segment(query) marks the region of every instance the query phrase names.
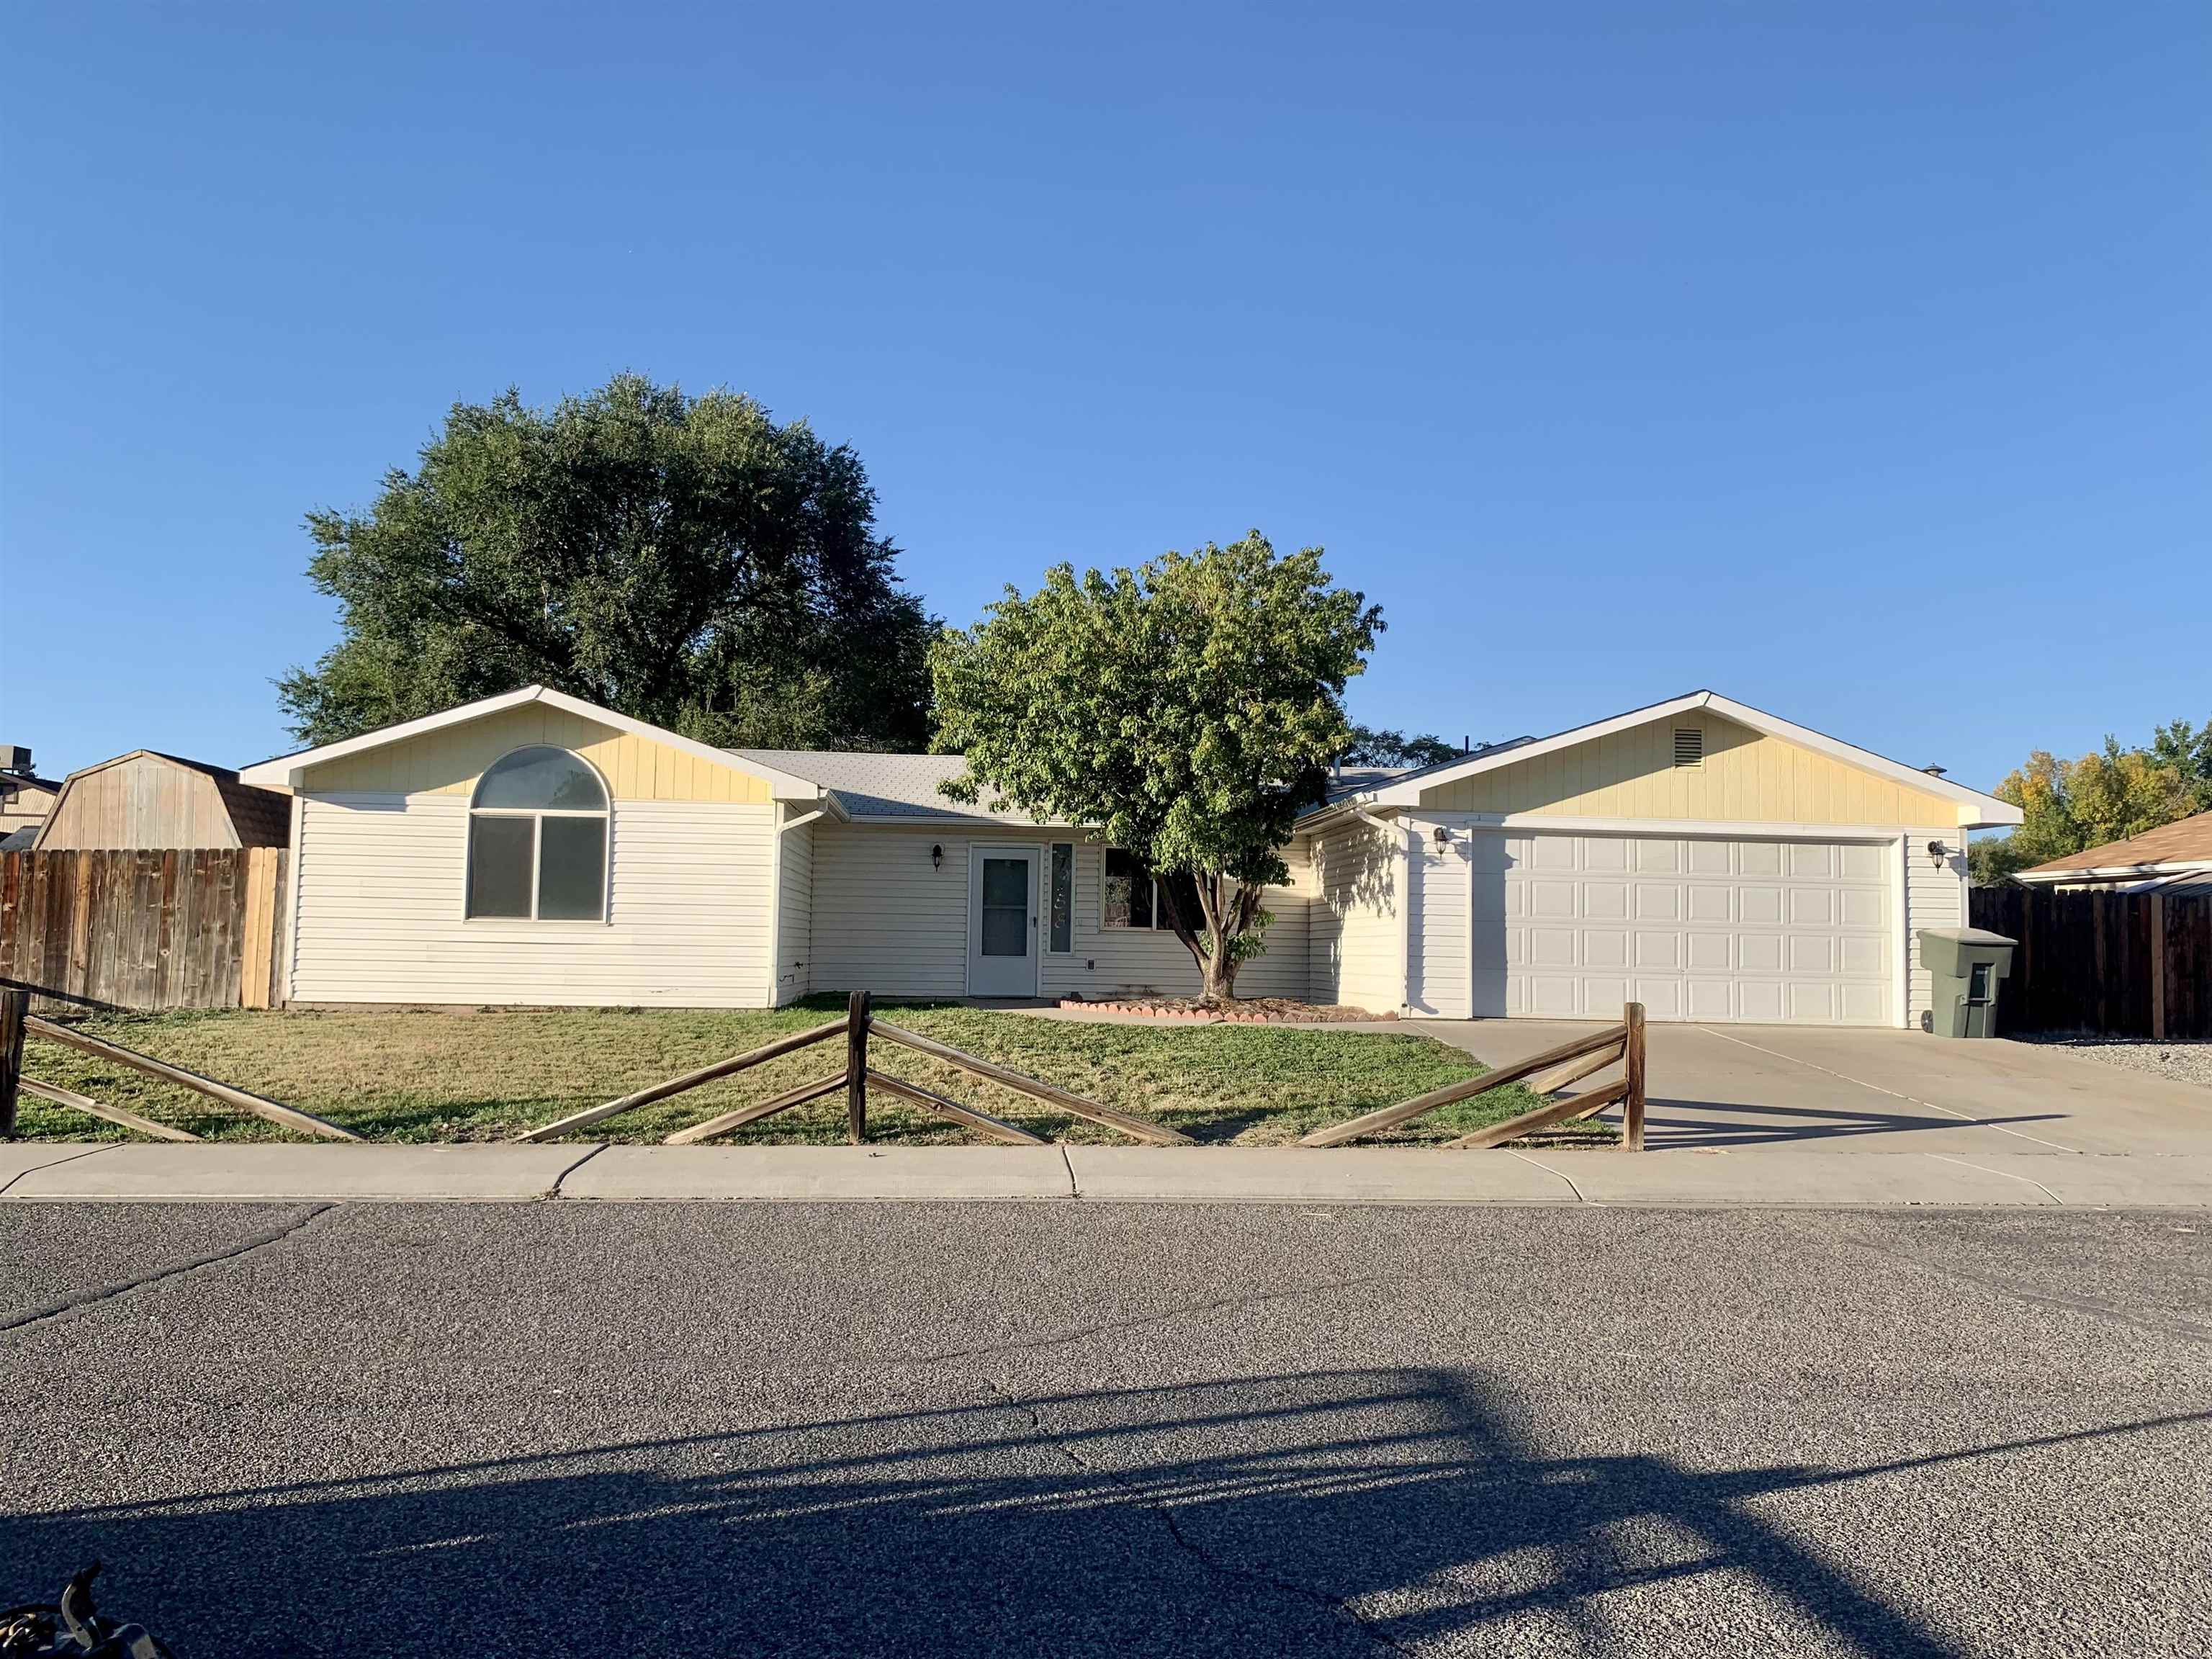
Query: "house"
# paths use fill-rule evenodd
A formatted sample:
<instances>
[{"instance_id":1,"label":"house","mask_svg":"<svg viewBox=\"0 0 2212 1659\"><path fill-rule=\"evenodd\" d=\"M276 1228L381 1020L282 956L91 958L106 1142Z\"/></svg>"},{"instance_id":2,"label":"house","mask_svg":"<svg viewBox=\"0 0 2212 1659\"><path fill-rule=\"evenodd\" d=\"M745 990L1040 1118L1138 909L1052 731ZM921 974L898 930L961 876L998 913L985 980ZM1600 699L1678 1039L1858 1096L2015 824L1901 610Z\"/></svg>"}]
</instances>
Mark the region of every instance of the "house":
<instances>
[{"instance_id":1,"label":"house","mask_svg":"<svg viewBox=\"0 0 2212 1659\"><path fill-rule=\"evenodd\" d=\"M33 845L40 852L118 849L145 851L230 849L286 846L289 837L291 802L283 792L243 783L236 772L181 757L141 749L74 772L64 780Z\"/></svg>"},{"instance_id":2,"label":"house","mask_svg":"<svg viewBox=\"0 0 2212 1659\"><path fill-rule=\"evenodd\" d=\"M32 769L32 751L20 745L0 745L0 842L37 830L62 787L58 782L38 776Z\"/></svg>"},{"instance_id":3,"label":"house","mask_svg":"<svg viewBox=\"0 0 2212 1659\"><path fill-rule=\"evenodd\" d=\"M2063 890L2159 891L2173 897L2212 893L2212 811L2181 819L2134 836L2098 846L2016 872L2015 879L2025 884Z\"/></svg>"},{"instance_id":4,"label":"house","mask_svg":"<svg viewBox=\"0 0 2212 1659\"><path fill-rule=\"evenodd\" d=\"M961 769L957 757L715 748L548 689L532 687L246 769L243 781L294 792L289 994L297 1001L760 1006L860 987L890 996L1009 997L1197 988L1196 969L1163 920L1152 878L1073 827L946 801L937 787ZM1653 1018L1907 1024L1928 1005L1912 931L1965 921L1965 831L2020 820L2007 804L1703 690L1546 738L1494 747L1418 771L1348 778L1299 822L1262 955L1241 969L1239 990L1442 1016L1616 1016L1623 1000L1644 1000Z\"/></svg>"}]
</instances>

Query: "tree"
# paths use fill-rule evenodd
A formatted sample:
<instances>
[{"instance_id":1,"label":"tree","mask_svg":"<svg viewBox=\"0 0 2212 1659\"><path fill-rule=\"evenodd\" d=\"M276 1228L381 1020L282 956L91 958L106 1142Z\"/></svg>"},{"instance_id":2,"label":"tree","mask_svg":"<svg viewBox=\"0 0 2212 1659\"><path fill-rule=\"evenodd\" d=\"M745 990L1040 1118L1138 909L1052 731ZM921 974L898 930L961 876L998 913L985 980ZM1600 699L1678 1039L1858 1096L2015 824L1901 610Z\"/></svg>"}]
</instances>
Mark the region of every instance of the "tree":
<instances>
[{"instance_id":1,"label":"tree","mask_svg":"<svg viewBox=\"0 0 2212 1659\"><path fill-rule=\"evenodd\" d=\"M1264 950L1263 889L1289 879L1281 853L1302 808L1321 798L1329 764L1352 740L1341 697L1382 629L1379 609L1329 581L1317 547L1280 556L1256 530L1242 540L1105 574L1055 566L1032 596L1012 589L971 629L941 635L932 658L940 748L965 752L966 771L943 788L951 799L975 802L986 783L1000 793L994 808L1016 807L1078 826L1127 852L1157 876L1171 928L1197 963L1207 1001L1232 1000L1237 965Z\"/></svg>"},{"instance_id":2,"label":"tree","mask_svg":"<svg viewBox=\"0 0 2212 1659\"><path fill-rule=\"evenodd\" d=\"M1433 734L1408 735L1395 730L1373 728L1356 724L1351 727L1352 744L1339 758L1344 764L1379 767L1428 766L1459 757L1462 749Z\"/></svg>"},{"instance_id":3,"label":"tree","mask_svg":"<svg viewBox=\"0 0 2212 1659\"><path fill-rule=\"evenodd\" d=\"M852 450L827 445L802 422L778 426L754 400L719 389L696 398L626 374L548 412L525 407L514 390L488 405L455 404L413 473L394 469L366 514L311 513L312 581L341 603L342 641L312 669L297 668L278 682L280 699L300 738L317 744L535 681L715 744L921 749L927 735L927 643L939 625L897 581L895 547L874 531L875 494Z\"/></svg>"},{"instance_id":4,"label":"tree","mask_svg":"<svg viewBox=\"0 0 2212 1659\"><path fill-rule=\"evenodd\" d=\"M1998 785L1995 794L2022 809L2025 821L2005 837L1973 842L1968 852L1972 880L1986 885L2004 880L2018 871L2114 841L2126 839L2212 807L2212 724L2201 732L2184 720L2158 728L2148 748L2125 749L2109 733L2101 750L2067 763L2040 749Z\"/></svg>"}]
</instances>

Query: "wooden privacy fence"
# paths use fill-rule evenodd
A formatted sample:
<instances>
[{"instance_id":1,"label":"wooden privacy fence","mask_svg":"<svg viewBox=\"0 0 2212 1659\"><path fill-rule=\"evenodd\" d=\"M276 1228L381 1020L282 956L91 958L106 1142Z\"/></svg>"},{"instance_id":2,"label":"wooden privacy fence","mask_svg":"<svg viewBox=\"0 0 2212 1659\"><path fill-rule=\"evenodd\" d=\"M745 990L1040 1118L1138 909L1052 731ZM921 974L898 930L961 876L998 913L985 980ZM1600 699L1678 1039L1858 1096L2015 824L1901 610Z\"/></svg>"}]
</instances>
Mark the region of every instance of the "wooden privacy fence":
<instances>
[{"instance_id":1,"label":"wooden privacy fence","mask_svg":"<svg viewBox=\"0 0 2212 1659\"><path fill-rule=\"evenodd\" d=\"M91 1005L137 1011L181 1008L268 1007L282 1002L282 941L289 854L280 848L176 851L17 852L0 854L0 980L30 988L41 1012Z\"/></svg>"},{"instance_id":2,"label":"wooden privacy fence","mask_svg":"<svg viewBox=\"0 0 2212 1659\"><path fill-rule=\"evenodd\" d=\"M1972 890L1971 922L2017 940L2010 974L1998 994L1997 1027L2000 1031L2090 1033L2155 1039L2212 1038L2212 896L2176 897L2158 893L2063 892L2014 884Z\"/></svg>"},{"instance_id":3,"label":"wooden privacy fence","mask_svg":"<svg viewBox=\"0 0 2212 1659\"><path fill-rule=\"evenodd\" d=\"M911 1049L1155 1146L1192 1144L1187 1136L1149 1120L1114 1109L875 1018L869 992L852 992L845 1016L527 1131L516 1139L521 1143L547 1140L843 1035L846 1062L839 1071L678 1131L665 1139L665 1145L692 1145L842 1090L848 1098L848 1139L856 1146L866 1139L866 1097L870 1087L912 1103L940 1117L1011 1144L1045 1145L1037 1135L918 1085L876 1070L866 1062L872 1036Z\"/></svg>"},{"instance_id":4,"label":"wooden privacy fence","mask_svg":"<svg viewBox=\"0 0 2212 1659\"><path fill-rule=\"evenodd\" d=\"M1316 1147L1334 1146L1395 1126L1437 1109L1511 1084L1528 1081L1533 1092L1548 1094L1616 1064L1623 1065L1623 1076L1616 1081L1486 1127L1446 1144L1455 1148L1496 1148L1534 1129L1589 1117L1616 1103L1624 1103L1623 1146L1629 1151L1644 1150L1646 1099L1645 1011L1641 1003L1625 1004L1622 1023L1544 1051L1525 1060L1310 1133L1298 1144Z\"/></svg>"}]
</instances>

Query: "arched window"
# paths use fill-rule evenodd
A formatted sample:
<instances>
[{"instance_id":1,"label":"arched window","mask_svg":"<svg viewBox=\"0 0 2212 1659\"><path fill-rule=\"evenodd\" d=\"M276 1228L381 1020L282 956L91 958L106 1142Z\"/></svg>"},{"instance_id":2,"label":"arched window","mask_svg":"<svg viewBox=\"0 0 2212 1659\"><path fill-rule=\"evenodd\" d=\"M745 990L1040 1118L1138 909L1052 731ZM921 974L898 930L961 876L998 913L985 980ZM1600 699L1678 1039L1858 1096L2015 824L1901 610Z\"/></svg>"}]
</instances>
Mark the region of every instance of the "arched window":
<instances>
[{"instance_id":1,"label":"arched window","mask_svg":"<svg viewBox=\"0 0 2212 1659\"><path fill-rule=\"evenodd\" d=\"M555 746L532 746L514 750L488 769L478 781L470 814L467 917L599 921L605 915L608 810L607 794L597 773L578 757Z\"/></svg>"}]
</instances>

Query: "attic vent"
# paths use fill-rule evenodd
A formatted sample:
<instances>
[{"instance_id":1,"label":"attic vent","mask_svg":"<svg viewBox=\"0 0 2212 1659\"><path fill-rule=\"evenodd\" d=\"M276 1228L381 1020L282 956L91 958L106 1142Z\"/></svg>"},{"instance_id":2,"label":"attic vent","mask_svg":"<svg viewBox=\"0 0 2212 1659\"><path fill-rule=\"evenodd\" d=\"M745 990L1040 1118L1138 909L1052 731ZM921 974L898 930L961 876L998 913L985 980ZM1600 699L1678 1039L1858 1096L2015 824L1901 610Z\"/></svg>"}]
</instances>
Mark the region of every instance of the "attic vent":
<instances>
[{"instance_id":1,"label":"attic vent","mask_svg":"<svg viewBox=\"0 0 2212 1659\"><path fill-rule=\"evenodd\" d=\"M1673 763L1675 768L1701 768L1703 754L1703 731L1698 727L1677 728L1673 732Z\"/></svg>"}]
</instances>

